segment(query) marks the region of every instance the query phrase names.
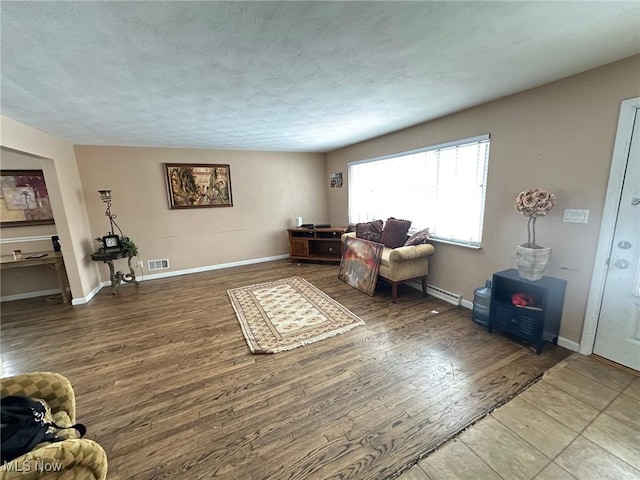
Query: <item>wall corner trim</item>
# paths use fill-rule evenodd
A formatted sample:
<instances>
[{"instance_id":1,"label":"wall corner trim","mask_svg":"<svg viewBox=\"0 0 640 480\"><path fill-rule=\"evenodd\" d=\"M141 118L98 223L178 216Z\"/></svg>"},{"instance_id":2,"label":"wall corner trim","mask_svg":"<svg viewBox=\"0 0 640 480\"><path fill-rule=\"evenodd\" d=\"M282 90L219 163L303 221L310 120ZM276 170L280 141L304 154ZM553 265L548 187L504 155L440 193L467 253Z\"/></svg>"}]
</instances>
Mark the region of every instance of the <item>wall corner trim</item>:
<instances>
[{"instance_id":1,"label":"wall corner trim","mask_svg":"<svg viewBox=\"0 0 640 480\"><path fill-rule=\"evenodd\" d=\"M71 302L72 305L79 305L88 303L100 290L105 284L109 285L111 283L109 282L103 282L96 287L87 295L85 297L73 298Z\"/></svg>"},{"instance_id":2,"label":"wall corner trim","mask_svg":"<svg viewBox=\"0 0 640 480\"><path fill-rule=\"evenodd\" d=\"M557 345L558 343L558 345L574 352L579 352L580 348L580 344L578 343L562 337L558 337Z\"/></svg>"}]
</instances>

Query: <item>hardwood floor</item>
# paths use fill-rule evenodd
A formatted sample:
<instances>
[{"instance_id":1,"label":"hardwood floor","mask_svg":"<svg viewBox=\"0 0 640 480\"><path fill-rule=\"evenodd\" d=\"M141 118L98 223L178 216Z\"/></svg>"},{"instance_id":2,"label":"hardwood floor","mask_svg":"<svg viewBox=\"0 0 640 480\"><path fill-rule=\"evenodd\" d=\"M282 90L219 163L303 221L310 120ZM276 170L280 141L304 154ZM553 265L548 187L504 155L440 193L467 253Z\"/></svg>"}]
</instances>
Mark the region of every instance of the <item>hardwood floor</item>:
<instances>
[{"instance_id":1,"label":"hardwood floor","mask_svg":"<svg viewBox=\"0 0 640 480\"><path fill-rule=\"evenodd\" d=\"M368 297L337 279L338 266L277 261L141 283L139 289L123 285L115 298L106 287L88 304L74 307L40 298L2 303L1 356L5 375L40 370L61 372L71 380L77 394L78 420L88 426L88 436L103 445L109 458L109 478L116 479L367 479L391 478L451 436L508 399L571 352L548 344L542 356L506 337L489 333L471 321L471 313L401 285L397 304L391 303L391 289L380 283L375 297ZM307 346L273 355L250 354L226 293L228 289L295 275L302 276L363 319L367 325Z\"/></svg>"}]
</instances>

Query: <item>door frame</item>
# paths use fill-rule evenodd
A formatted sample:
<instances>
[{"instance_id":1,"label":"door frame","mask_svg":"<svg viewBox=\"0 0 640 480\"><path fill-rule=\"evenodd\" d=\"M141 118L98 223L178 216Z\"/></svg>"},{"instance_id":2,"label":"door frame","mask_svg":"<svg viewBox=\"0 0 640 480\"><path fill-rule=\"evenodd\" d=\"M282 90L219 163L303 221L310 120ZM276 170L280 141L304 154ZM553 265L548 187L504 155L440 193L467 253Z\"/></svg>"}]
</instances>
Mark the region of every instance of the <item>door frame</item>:
<instances>
[{"instance_id":1,"label":"door frame","mask_svg":"<svg viewBox=\"0 0 640 480\"><path fill-rule=\"evenodd\" d=\"M634 126L636 112L640 107L640 97L623 100L621 104L609 178L595 258L594 266L589 293L579 351L582 355L589 355L593 353L597 328L604 292L605 283L608 267L608 260L611 254L614 233L621 196L627 162Z\"/></svg>"}]
</instances>

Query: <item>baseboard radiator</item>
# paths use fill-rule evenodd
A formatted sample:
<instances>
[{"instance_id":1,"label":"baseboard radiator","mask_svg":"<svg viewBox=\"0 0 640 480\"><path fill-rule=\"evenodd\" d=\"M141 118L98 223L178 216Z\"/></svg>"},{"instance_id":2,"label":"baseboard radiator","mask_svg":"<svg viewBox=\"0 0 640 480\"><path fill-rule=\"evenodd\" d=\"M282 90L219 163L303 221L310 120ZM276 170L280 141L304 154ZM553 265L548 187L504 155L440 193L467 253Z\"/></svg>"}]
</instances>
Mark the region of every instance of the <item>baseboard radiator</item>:
<instances>
[{"instance_id":1,"label":"baseboard radiator","mask_svg":"<svg viewBox=\"0 0 640 480\"><path fill-rule=\"evenodd\" d=\"M439 287L433 285L427 284L427 293L432 296L433 296L453 305L460 306L462 302L462 295L445 290ZM422 287L420 282L409 282L408 285L421 291L422 291Z\"/></svg>"},{"instance_id":2,"label":"baseboard radiator","mask_svg":"<svg viewBox=\"0 0 640 480\"><path fill-rule=\"evenodd\" d=\"M427 284L427 292L428 294L452 304L458 306L461 304L462 297L460 294L454 293L432 285Z\"/></svg>"}]
</instances>

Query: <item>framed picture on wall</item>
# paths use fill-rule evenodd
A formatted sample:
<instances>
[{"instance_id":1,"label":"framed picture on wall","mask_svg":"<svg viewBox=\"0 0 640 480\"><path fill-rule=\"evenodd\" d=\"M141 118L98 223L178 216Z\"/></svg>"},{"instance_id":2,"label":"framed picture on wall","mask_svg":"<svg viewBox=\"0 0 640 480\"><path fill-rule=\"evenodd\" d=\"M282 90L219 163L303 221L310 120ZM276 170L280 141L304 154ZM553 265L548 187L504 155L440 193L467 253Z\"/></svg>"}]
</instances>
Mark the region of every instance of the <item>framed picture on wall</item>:
<instances>
[{"instance_id":1,"label":"framed picture on wall","mask_svg":"<svg viewBox=\"0 0 640 480\"><path fill-rule=\"evenodd\" d=\"M233 207L230 172L230 166L225 164L164 164L167 189L170 209L217 207Z\"/></svg>"},{"instance_id":2,"label":"framed picture on wall","mask_svg":"<svg viewBox=\"0 0 640 480\"><path fill-rule=\"evenodd\" d=\"M32 225L55 224L43 172L42 170L0 170L0 227L28 226Z\"/></svg>"}]
</instances>

